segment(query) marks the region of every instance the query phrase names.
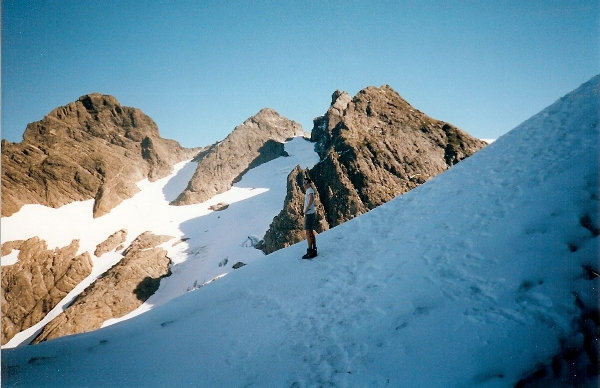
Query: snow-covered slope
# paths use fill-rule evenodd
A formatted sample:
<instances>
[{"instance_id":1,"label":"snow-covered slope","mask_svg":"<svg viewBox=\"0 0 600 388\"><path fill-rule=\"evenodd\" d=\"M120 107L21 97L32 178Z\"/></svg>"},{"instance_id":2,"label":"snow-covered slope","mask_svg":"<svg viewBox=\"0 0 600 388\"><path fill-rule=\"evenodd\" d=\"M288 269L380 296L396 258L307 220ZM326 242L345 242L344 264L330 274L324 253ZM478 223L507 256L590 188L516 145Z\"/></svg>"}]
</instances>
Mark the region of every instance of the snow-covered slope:
<instances>
[{"instance_id":1,"label":"snow-covered slope","mask_svg":"<svg viewBox=\"0 0 600 388\"><path fill-rule=\"evenodd\" d=\"M584 341L577 333L578 301L594 307L598 299L598 277L590 280L582 266L598 269L598 109L600 77L595 78L468 159L416 189L368 213L318 236L319 257L311 262L299 259L306 247L303 242L258 260L215 282L170 301L132 319L89 333L2 352L2 382L7 385L198 386L391 386L396 387L511 386L561 350L562 345Z\"/></svg>"}]
</instances>

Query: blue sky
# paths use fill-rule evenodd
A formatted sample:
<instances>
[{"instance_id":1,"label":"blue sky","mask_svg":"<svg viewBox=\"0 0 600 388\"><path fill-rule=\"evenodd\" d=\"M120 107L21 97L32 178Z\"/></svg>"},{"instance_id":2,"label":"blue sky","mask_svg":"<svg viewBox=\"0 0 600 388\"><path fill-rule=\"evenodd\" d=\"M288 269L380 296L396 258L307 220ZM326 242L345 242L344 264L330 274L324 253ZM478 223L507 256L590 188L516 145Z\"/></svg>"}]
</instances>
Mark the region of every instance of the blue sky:
<instances>
[{"instance_id":1,"label":"blue sky","mask_svg":"<svg viewBox=\"0 0 600 388\"><path fill-rule=\"evenodd\" d=\"M203 146L224 138L234 127L266 106L299 123L310 132L313 118L325 113L337 88L353 95L366 86L389 84L408 102L430 116L451 123L480 138L496 138L600 72L600 1L301 1L78 1L26 1L2 0L2 138L20 142L27 123L39 120L53 109L90 92L114 95L123 105L137 107L155 120L163 137L175 139L186 146Z\"/></svg>"}]
</instances>

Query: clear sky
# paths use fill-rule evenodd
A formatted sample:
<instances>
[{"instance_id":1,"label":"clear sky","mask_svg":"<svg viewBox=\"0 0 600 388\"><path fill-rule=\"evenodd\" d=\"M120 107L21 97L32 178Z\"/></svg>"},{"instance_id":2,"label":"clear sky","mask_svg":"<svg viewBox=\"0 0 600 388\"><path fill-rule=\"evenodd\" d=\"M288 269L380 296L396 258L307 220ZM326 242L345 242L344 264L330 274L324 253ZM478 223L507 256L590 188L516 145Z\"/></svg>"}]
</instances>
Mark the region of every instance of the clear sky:
<instances>
[{"instance_id":1,"label":"clear sky","mask_svg":"<svg viewBox=\"0 0 600 388\"><path fill-rule=\"evenodd\" d=\"M450 1L192 1L122 0L82 1L78 0L40 1L2 0L2 138L20 142L27 123L39 120L52 110L90 92L114 95L124 105L139 108L157 123L162 136L174 139L186 146L203 146L224 138L234 127L266 106L299 123L309 132L312 128L312 119L325 113L337 88L353 95L366 86L389 84L408 102L430 116L451 123L480 138L496 138L600 72L600 1Z\"/></svg>"}]
</instances>

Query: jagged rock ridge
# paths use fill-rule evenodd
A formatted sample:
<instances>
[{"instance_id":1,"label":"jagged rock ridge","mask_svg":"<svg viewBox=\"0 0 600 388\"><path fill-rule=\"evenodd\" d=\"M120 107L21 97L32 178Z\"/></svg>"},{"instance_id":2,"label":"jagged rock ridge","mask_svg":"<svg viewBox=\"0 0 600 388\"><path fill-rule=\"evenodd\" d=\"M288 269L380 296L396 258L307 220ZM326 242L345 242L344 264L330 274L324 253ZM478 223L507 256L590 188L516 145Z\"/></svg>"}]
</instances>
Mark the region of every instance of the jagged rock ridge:
<instances>
[{"instance_id":1,"label":"jagged rock ridge","mask_svg":"<svg viewBox=\"0 0 600 388\"><path fill-rule=\"evenodd\" d=\"M6 242L2 246L3 253L17 248L20 252L17 263L1 267L2 287L1 301L2 319L2 345L6 344L14 335L34 325L43 319L71 290L91 273L92 263L90 256L87 252L77 255L79 244L78 240L73 240L69 246L48 251L46 242L36 237L23 241Z\"/></svg>"},{"instance_id":2,"label":"jagged rock ridge","mask_svg":"<svg viewBox=\"0 0 600 388\"><path fill-rule=\"evenodd\" d=\"M198 165L195 173L186 188L172 204L177 205L184 205L203 202L218 194L229 190L236 181L248 170L285 154L283 143L289 138L306 135L299 124L281 116L272 109L265 108L234 129L224 140L209 147L197 157Z\"/></svg>"},{"instance_id":3,"label":"jagged rock ridge","mask_svg":"<svg viewBox=\"0 0 600 388\"><path fill-rule=\"evenodd\" d=\"M145 232L136 238L132 243L123 253L123 258L79 295L71 305L62 313L46 325L42 331L32 343L37 343L67 335L85 332L97 329L108 319L121 317L137 308L157 290L161 279L170 275L170 261L165 250L158 245L173 238L169 236L155 235L149 232Z\"/></svg>"},{"instance_id":4,"label":"jagged rock ridge","mask_svg":"<svg viewBox=\"0 0 600 388\"><path fill-rule=\"evenodd\" d=\"M347 93L338 91L333 93L331 106L324 115L315 119L311 138L321 159L308 173L313 180L324 208L326 224L333 227L372 209L421 184L484 147L486 143L471 136L450 124L433 119L414 108L389 86L367 87L352 97ZM297 215L302 193L297 187L288 193L283 209L265 235L265 252L270 252L301 240L301 230L291 219ZM290 236L287 241L283 241L282 235Z\"/></svg>"},{"instance_id":5,"label":"jagged rock ridge","mask_svg":"<svg viewBox=\"0 0 600 388\"><path fill-rule=\"evenodd\" d=\"M55 109L40 121L28 124L21 143L2 142L2 216L9 216L20 209L22 205L35 203L53 207L59 207L74 201L95 199L94 216L100 216L108 212L121 201L130 197L138 191L135 182L145 178L153 180L163 177L172 171L173 164L191 157L199 150L184 149L175 141L161 138L153 120L138 109L121 106L114 97L96 93L80 97L77 101Z\"/></svg>"}]
</instances>

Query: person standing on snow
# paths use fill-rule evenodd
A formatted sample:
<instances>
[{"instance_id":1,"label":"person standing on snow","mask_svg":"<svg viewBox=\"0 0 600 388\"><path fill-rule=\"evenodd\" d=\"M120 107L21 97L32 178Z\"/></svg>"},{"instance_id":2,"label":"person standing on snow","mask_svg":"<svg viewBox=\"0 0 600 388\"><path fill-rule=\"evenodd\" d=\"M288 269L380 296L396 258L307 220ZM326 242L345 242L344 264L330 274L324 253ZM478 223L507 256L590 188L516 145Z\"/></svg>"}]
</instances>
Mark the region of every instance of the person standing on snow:
<instances>
[{"instance_id":1,"label":"person standing on snow","mask_svg":"<svg viewBox=\"0 0 600 388\"><path fill-rule=\"evenodd\" d=\"M304 213L304 230L305 228L308 247L307 252L302 258L305 259L311 259L317 256L316 236L315 231L317 225L315 207L315 193L313 188L311 179L307 176L304 176L303 181L303 185L305 190Z\"/></svg>"}]
</instances>

